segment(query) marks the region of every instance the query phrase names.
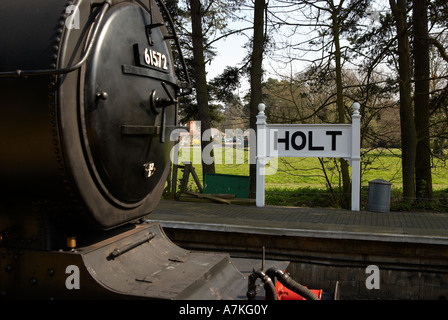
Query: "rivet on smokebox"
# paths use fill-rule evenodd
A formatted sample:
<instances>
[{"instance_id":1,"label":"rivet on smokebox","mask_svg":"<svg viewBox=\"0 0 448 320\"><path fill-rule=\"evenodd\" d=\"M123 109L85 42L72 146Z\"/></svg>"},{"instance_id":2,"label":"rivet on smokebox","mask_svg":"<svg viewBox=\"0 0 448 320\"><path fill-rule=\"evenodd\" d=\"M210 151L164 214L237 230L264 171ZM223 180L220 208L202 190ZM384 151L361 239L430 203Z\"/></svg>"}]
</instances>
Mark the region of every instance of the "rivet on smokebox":
<instances>
[{"instance_id":1,"label":"rivet on smokebox","mask_svg":"<svg viewBox=\"0 0 448 320\"><path fill-rule=\"evenodd\" d=\"M67 240L67 247L71 249L75 248L76 246L76 237L67 237L66 242Z\"/></svg>"}]
</instances>

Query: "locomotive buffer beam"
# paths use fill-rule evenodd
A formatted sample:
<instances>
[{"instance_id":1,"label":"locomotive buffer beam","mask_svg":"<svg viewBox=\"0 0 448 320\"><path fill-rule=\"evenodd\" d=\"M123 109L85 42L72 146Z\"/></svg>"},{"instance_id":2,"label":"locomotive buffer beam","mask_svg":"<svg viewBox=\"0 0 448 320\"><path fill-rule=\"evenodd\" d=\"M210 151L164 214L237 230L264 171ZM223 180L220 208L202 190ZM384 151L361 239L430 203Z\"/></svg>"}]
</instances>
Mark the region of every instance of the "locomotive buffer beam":
<instances>
[{"instance_id":1,"label":"locomotive buffer beam","mask_svg":"<svg viewBox=\"0 0 448 320\"><path fill-rule=\"evenodd\" d=\"M86 246L64 251L43 251L0 247L2 257L0 275L0 299L116 299L194 299L245 299L247 288L247 275L243 275L234 265L228 254L190 251L179 247L167 238L159 223L143 223L127 229L116 235Z\"/></svg>"}]
</instances>

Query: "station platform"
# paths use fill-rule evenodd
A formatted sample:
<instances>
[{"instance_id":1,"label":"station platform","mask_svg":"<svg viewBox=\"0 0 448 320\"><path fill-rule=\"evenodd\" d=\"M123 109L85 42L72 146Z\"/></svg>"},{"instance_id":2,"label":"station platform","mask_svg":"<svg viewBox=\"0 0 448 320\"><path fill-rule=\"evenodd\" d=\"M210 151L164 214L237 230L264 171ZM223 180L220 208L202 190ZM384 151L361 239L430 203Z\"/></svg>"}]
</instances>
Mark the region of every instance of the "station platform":
<instances>
[{"instance_id":1,"label":"station platform","mask_svg":"<svg viewBox=\"0 0 448 320\"><path fill-rule=\"evenodd\" d=\"M342 209L268 206L262 207L243 205L208 203L186 202L171 200L161 200L155 211L149 216L150 220L160 222L162 227L198 230L268 234L279 236L312 237L342 239L381 241L391 242L448 245L448 213L432 212L387 212L353 211Z\"/></svg>"},{"instance_id":2,"label":"station platform","mask_svg":"<svg viewBox=\"0 0 448 320\"><path fill-rule=\"evenodd\" d=\"M430 212L388 212L354 211L340 209L266 206L260 207L246 205L162 200L154 212L148 216L150 222L159 222L170 240L185 249L226 252L233 258L248 258L260 261L262 256L275 261L289 261L287 271L293 278L301 281L311 288L321 288L328 292L332 292L338 283L341 299L410 300L448 299L448 213ZM366 285L367 267L372 265L377 267L380 273L381 289L372 290Z\"/></svg>"}]
</instances>

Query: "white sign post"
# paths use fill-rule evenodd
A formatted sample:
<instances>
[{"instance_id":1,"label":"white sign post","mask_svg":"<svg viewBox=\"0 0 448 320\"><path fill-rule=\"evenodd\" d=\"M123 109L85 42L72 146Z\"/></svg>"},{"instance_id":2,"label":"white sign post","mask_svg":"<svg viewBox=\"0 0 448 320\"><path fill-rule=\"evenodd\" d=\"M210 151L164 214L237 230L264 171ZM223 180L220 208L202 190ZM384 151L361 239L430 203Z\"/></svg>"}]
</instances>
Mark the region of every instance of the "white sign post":
<instances>
[{"instance_id":1,"label":"white sign post","mask_svg":"<svg viewBox=\"0 0 448 320\"><path fill-rule=\"evenodd\" d=\"M349 161L352 168L352 196L351 207L352 211L360 211L360 114L359 112L360 104L355 102L352 106L353 110L352 120L352 124L320 124L316 125L298 124L266 124L265 104L258 104L259 113L257 117L257 163L256 204L259 208L265 205L265 184L266 166L270 159L277 157L332 157L343 158Z\"/></svg>"}]
</instances>

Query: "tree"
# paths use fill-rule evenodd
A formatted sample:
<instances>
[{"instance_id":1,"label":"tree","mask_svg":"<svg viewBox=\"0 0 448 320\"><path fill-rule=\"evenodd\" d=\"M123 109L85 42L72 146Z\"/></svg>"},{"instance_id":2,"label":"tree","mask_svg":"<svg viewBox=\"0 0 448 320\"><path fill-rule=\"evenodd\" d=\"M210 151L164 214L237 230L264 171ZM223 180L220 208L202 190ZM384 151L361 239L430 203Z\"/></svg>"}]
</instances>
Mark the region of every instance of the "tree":
<instances>
[{"instance_id":1,"label":"tree","mask_svg":"<svg viewBox=\"0 0 448 320\"><path fill-rule=\"evenodd\" d=\"M330 81L336 90L327 92L327 98L318 109L323 108L329 111L332 106L335 106L336 122L341 123L346 123L348 119L346 101L344 92L343 71L343 65L346 61L348 48L341 46L342 41L341 38L353 28L355 28L359 19L365 15L365 10L369 3L369 0L332 1L334 0L303 0L298 3L294 2L295 8L305 19L304 21L297 18L297 22L292 21L289 15L284 19L279 15L271 14L277 18L277 24L281 29L281 26L295 27L294 32L301 32L301 28L311 28L316 36L308 41L309 47L301 50L320 52L321 54L313 57L311 62L313 67L308 70L315 69L316 73L309 72L309 75L322 85L328 85L324 82ZM342 189L341 206L348 207L350 203L351 183L348 161L341 158L339 164L342 181ZM292 48L301 47L305 43L302 39L302 44L287 44L287 47ZM284 13L287 5L285 5L280 8ZM293 7L289 6L289 12L292 12ZM281 3L288 3L286 0Z\"/></svg>"},{"instance_id":2,"label":"tree","mask_svg":"<svg viewBox=\"0 0 448 320\"><path fill-rule=\"evenodd\" d=\"M407 11L406 0L389 0L390 5L395 21L396 31L396 35L398 46L398 70L399 74L400 110L401 137L402 147L402 162L403 196L404 200L408 200L415 199L415 177L416 143L416 134L412 101L411 72L411 61L407 17Z\"/></svg>"},{"instance_id":3,"label":"tree","mask_svg":"<svg viewBox=\"0 0 448 320\"><path fill-rule=\"evenodd\" d=\"M207 140L201 139L201 149L203 153L209 153L206 157L202 156L202 167L203 175L215 172L214 162L207 161L213 158L213 149L210 143L212 141L205 138L204 133L208 130L215 124L223 119L222 113L219 106L210 102L210 93L207 81L206 65L214 58L216 54L212 45L216 41L226 36L226 28L229 17L229 13L233 13L239 7L241 0L229 0L224 7L221 1L215 0L187 0L183 1L175 0L166 0L167 6L172 15L176 17L175 22L176 26L179 31L181 45L185 53L186 59L187 67L191 74L194 94L188 97L182 97L180 104L180 109L181 121L196 120L201 120L201 137Z\"/></svg>"},{"instance_id":4,"label":"tree","mask_svg":"<svg viewBox=\"0 0 448 320\"><path fill-rule=\"evenodd\" d=\"M264 47L265 45L264 18L266 10L266 4L265 0L255 0L254 11L254 24L253 33L252 50L250 68L250 102L249 106L250 114L250 128L256 130L256 116L258 113L258 104L262 102L262 83L263 71L262 67ZM256 164L250 164L250 194L253 198L256 192Z\"/></svg>"},{"instance_id":5,"label":"tree","mask_svg":"<svg viewBox=\"0 0 448 320\"><path fill-rule=\"evenodd\" d=\"M446 129L448 126L448 84L447 80L448 68L448 54L446 49L448 41L447 31L448 21L448 3L444 0L434 0L429 3L429 18L432 32L429 37L429 41L431 46L430 51L430 55L431 69L430 73L431 77L430 86L430 106L429 106L431 117L430 132L433 139L433 155L446 160L447 156L444 150L447 146L448 132Z\"/></svg>"},{"instance_id":6,"label":"tree","mask_svg":"<svg viewBox=\"0 0 448 320\"><path fill-rule=\"evenodd\" d=\"M414 98L414 106L416 134L416 151L415 172L416 194L418 198L432 198L431 152L430 141L430 121L429 98L429 81L430 76L429 72L430 68L429 53L428 14L428 2L425 0L413 0L413 40L414 76L415 81Z\"/></svg>"},{"instance_id":7,"label":"tree","mask_svg":"<svg viewBox=\"0 0 448 320\"><path fill-rule=\"evenodd\" d=\"M202 20L203 12L201 6L200 0L190 0L190 6L192 29L193 62L195 73L195 83L197 106L201 122L201 137L204 137L204 132L211 129L211 124L208 106L208 98L207 87L206 72L204 54L204 42L202 26ZM202 155L202 164L203 178L208 173L215 173L214 162L210 163L204 161L205 157ZM211 136L209 140L201 139L201 150L208 149L207 147L212 141ZM212 147L209 152L213 152ZM213 158L213 154L209 156Z\"/></svg>"},{"instance_id":8,"label":"tree","mask_svg":"<svg viewBox=\"0 0 448 320\"><path fill-rule=\"evenodd\" d=\"M340 21L344 21L343 16L343 5L344 1L340 1L338 6L332 1L328 1L328 8L331 14L331 30L334 46L334 55L336 79L336 101L338 116L338 123L345 123L345 113L342 76L342 56L340 40L340 35L343 30L343 26ZM350 181L349 166L346 160L341 158L340 161L343 184L343 201L342 206L347 207L350 202Z\"/></svg>"},{"instance_id":9,"label":"tree","mask_svg":"<svg viewBox=\"0 0 448 320\"><path fill-rule=\"evenodd\" d=\"M216 77L209 81L209 93L213 100L219 101L225 103L232 103L240 99L234 92L239 88L240 84L240 70L236 67L231 67L229 66L224 69L222 73L216 76Z\"/></svg>"}]
</instances>

